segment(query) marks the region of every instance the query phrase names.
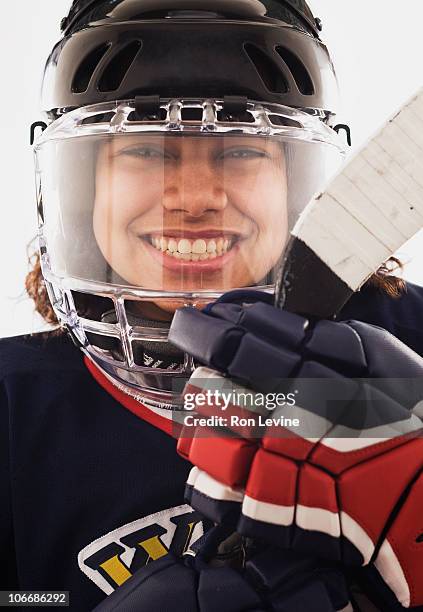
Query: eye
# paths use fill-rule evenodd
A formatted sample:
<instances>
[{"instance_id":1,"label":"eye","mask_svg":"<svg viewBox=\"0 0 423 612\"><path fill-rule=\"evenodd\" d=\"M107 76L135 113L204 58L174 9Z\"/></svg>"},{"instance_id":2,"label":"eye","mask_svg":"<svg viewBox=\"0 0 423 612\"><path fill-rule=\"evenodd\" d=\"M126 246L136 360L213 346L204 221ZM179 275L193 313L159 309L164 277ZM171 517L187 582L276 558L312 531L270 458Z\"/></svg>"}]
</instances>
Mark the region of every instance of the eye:
<instances>
[{"instance_id":1,"label":"eye","mask_svg":"<svg viewBox=\"0 0 423 612\"><path fill-rule=\"evenodd\" d=\"M136 147L134 148L126 149L120 152L120 155L128 156L133 157L144 159L154 159L162 157L163 155L162 151L148 147Z\"/></svg>"},{"instance_id":2,"label":"eye","mask_svg":"<svg viewBox=\"0 0 423 612\"><path fill-rule=\"evenodd\" d=\"M166 153L163 149L155 147L149 146L138 146L125 149L118 152L118 156L123 156L146 161L156 161L162 159L170 159L171 156Z\"/></svg>"},{"instance_id":3,"label":"eye","mask_svg":"<svg viewBox=\"0 0 423 612\"><path fill-rule=\"evenodd\" d=\"M224 159L245 160L250 160L263 158L268 157L267 153L263 151L258 150L249 148L238 148L225 151L219 156Z\"/></svg>"}]
</instances>

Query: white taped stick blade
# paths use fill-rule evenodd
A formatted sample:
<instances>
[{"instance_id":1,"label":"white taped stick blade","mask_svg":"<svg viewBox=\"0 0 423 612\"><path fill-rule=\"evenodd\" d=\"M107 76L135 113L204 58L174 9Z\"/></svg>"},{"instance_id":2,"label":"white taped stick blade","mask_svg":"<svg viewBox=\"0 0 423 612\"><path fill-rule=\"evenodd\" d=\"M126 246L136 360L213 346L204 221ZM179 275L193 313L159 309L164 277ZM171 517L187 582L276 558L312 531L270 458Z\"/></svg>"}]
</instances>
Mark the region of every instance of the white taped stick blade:
<instances>
[{"instance_id":1,"label":"white taped stick blade","mask_svg":"<svg viewBox=\"0 0 423 612\"><path fill-rule=\"evenodd\" d=\"M423 227L423 88L391 119L383 127L343 169L331 183L326 191L318 196L307 206L293 230L292 235L304 242L335 275L354 292L388 259Z\"/></svg>"}]
</instances>

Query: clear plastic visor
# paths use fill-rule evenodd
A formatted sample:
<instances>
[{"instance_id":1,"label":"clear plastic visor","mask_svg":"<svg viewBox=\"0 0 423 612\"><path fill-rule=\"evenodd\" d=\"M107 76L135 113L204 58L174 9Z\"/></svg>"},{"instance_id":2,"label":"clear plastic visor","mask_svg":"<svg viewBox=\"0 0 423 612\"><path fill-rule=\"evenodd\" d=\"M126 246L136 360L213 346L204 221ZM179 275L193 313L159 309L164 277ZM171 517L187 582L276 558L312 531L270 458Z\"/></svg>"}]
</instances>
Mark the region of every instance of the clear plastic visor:
<instances>
[{"instance_id":1,"label":"clear plastic visor","mask_svg":"<svg viewBox=\"0 0 423 612\"><path fill-rule=\"evenodd\" d=\"M322 189L341 161L340 150L331 144L286 138L282 135L267 136L246 134L173 134L140 132L114 135L106 134L47 140L36 149L36 163L41 198L40 213L41 240L47 254L50 271L58 278L72 278L141 290L190 294L206 291L223 292L233 288L271 285L291 229L301 212L315 193Z\"/></svg>"}]
</instances>

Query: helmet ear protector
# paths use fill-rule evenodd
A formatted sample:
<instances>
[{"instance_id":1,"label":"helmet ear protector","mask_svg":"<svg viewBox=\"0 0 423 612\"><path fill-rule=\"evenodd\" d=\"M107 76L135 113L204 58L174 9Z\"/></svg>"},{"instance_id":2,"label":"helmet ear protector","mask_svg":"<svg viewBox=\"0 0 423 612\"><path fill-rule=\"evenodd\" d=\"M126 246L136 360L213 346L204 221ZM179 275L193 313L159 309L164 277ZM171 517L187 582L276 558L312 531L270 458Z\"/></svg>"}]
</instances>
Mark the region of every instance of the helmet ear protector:
<instances>
[{"instance_id":1,"label":"helmet ear protector","mask_svg":"<svg viewBox=\"0 0 423 612\"><path fill-rule=\"evenodd\" d=\"M56 316L78 345L110 380L152 407L176 407L179 401L175 386L192 372L194 362L167 342L169 322L175 309L184 305L203 306L230 289L244 287L272 292L289 230L309 200L337 169L345 148L332 124L336 108L336 77L327 51L318 36L318 29L306 3L269 0L217 0L209 4L192 0L174 2L126 1L75 3L64 28L65 36L55 47L47 63L43 89L43 107L49 120L48 127L38 122L32 126L32 138L37 128L44 130L35 142L41 268Z\"/></svg>"}]
</instances>

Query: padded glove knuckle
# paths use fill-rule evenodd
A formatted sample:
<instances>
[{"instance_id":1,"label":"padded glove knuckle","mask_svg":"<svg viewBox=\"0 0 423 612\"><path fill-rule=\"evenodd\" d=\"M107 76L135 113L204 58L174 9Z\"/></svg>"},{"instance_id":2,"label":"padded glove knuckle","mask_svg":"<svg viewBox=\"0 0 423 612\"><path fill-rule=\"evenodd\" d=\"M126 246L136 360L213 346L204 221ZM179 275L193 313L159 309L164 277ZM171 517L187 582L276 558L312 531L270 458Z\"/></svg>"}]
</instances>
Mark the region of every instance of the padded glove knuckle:
<instances>
[{"instance_id":1,"label":"padded glove knuckle","mask_svg":"<svg viewBox=\"0 0 423 612\"><path fill-rule=\"evenodd\" d=\"M297 354L284 349L275 347L247 332L243 337L236 352L228 366L227 370L230 375L244 380L248 382L254 381L256 386L267 385L269 380L273 378L288 378L301 361L301 357Z\"/></svg>"},{"instance_id":2,"label":"padded glove knuckle","mask_svg":"<svg viewBox=\"0 0 423 612\"><path fill-rule=\"evenodd\" d=\"M244 332L242 329L226 321L208 316L193 308L184 308L176 311L173 323L169 331L169 341L173 344L205 364L218 369L224 371L235 355Z\"/></svg>"},{"instance_id":3,"label":"padded glove knuckle","mask_svg":"<svg viewBox=\"0 0 423 612\"><path fill-rule=\"evenodd\" d=\"M384 329L358 321L349 321L348 325L357 332L360 337L366 357L367 371L367 377L400 378L411 378L423 376L423 361L421 357L395 337Z\"/></svg>"},{"instance_id":4,"label":"padded glove knuckle","mask_svg":"<svg viewBox=\"0 0 423 612\"><path fill-rule=\"evenodd\" d=\"M341 365L351 370L353 375L359 376L366 368L366 358L359 334L349 325L342 323L335 323L328 321L320 321L316 325L306 347L311 356L317 359L320 358L332 364L335 368Z\"/></svg>"}]
</instances>

